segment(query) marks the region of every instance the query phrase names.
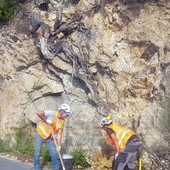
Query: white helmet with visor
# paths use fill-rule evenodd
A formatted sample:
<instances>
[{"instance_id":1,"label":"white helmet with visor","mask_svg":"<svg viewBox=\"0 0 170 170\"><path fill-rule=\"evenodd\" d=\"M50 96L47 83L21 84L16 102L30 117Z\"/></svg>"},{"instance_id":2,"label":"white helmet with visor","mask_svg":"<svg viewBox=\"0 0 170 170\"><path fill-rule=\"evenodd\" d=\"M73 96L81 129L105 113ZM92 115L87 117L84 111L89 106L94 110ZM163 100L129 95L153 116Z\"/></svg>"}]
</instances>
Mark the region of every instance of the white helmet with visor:
<instances>
[{"instance_id":1,"label":"white helmet with visor","mask_svg":"<svg viewBox=\"0 0 170 170\"><path fill-rule=\"evenodd\" d=\"M67 104L62 104L59 108L59 110L64 110L68 117L69 115L70 117L71 112L70 114L70 106Z\"/></svg>"}]
</instances>

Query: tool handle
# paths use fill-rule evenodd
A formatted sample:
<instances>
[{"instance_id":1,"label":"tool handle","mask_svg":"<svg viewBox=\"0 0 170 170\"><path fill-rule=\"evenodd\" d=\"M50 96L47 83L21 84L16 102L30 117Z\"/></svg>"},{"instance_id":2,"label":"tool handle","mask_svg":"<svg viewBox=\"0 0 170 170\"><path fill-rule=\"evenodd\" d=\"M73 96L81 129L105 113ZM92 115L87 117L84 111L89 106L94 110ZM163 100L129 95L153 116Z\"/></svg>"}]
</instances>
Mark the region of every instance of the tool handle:
<instances>
[{"instance_id":1,"label":"tool handle","mask_svg":"<svg viewBox=\"0 0 170 170\"><path fill-rule=\"evenodd\" d=\"M59 150L59 151L56 149L57 152L59 156L63 170L65 170L65 167ZM56 148L59 146L57 145L56 139L55 139L54 133L53 131L52 128L51 129L52 136L54 141L54 144L55 144ZM51 126L50 126L51 127Z\"/></svg>"},{"instance_id":2,"label":"tool handle","mask_svg":"<svg viewBox=\"0 0 170 170\"><path fill-rule=\"evenodd\" d=\"M139 170L142 170L142 161L140 157L139 160Z\"/></svg>"}]
</instances>

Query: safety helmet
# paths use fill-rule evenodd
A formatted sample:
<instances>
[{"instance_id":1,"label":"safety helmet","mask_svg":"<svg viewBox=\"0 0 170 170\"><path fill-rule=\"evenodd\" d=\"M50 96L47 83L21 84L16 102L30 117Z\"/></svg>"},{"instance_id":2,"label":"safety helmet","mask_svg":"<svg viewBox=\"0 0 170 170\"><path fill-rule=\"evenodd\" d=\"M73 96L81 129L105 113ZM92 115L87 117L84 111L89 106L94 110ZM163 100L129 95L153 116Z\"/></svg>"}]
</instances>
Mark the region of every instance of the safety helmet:
<instances>
[{"instance_id":1,"label":"safety helmet","mask_svg":"<svg viewBox=\"0 0 170 170\"><path fill-rule=\"evenodd\" d=\"M102 126L107 125L108 125L113 122L112 118L109 114L108 116L104 118L101 120L101 124Z\"/></svg>"},{"instance_id":2,"label":"safety helmet","mask_svg":"<svg viewBox=\"0 0 170 170\"><path fill-rule=\"evenodd\" d=\"M71 112L70 114L70 106L67 104L62 104L61 106L60 104L59 110L64 110L68 117L69 115L70 117Z\"/></svg>"}]
</instances>

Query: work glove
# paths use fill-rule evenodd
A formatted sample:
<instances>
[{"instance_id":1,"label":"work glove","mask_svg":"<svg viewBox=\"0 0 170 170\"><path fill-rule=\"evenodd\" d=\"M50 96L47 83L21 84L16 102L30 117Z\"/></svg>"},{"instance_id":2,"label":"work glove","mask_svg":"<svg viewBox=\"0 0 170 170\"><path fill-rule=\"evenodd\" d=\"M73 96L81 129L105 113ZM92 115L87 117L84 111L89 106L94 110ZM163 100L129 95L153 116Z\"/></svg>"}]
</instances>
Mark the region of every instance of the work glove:
<instances>
[{"instance_id":1,"label":"work glove","mask_svg":"<svg viewBox=\"0 0 170 170\"><path fill-rule=\"evenodd\" d=\"M59 153L61 149L61 146L58 146L57 149Z\"/></svg>"},{"instance_id":2,"label":"work glove","mask_svg":"<svg viewBox=\"0 0 170 170\"><path fill-rule=\"evenodd\" d=\"M52 124L52 120L48 119L46 119L46 123L50 124L51 125Z\"/></svg>"},{"instance_id":3,"label":"work glove","mask_svg":"<svg viewBox=\"0 0 170 170\"><path fill-rule=\"evenodd\" d=\"M116 151L115 158L116 159L119 153L117 152Z\"/></svg>"}]
</instances>

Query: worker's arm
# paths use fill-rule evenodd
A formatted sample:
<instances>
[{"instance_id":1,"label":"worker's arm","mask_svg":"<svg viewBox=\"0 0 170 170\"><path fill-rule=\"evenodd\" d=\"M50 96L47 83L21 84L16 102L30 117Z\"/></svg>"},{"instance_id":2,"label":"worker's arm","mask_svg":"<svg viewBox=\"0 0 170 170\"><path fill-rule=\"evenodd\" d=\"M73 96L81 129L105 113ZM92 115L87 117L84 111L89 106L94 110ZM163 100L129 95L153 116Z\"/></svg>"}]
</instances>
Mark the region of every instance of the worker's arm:
<instances>
[{"instance_id":1,"label":"worker's arm","mask_svg":"<svg viewBox=\"0 0 170 170\"><path fill-rule=\"evenodd\" d=\"M119 148L118 141L114 132L113 134L112 132L111 136L114 146L116 152L119 152Z\"/></svg>"},{"instance_id":2,"label":"worker's arm","mask_svg":"<svg viewBox=\"0 0 170 170\"><path fill-rule=\"evenodd\" d=\"M37 111L36 113L42 120L46 121L47 117L44 115L44 111Z\"/></svg>"},{"instance_id":3,"label":"worker's arm","mask_svg":"<svg viewBox=\"0 0 170 170\"><path fill-rule=\"evenodd\" d=\"M39 111L35 113L43 120L47 123L50 124L52 124L52 120L49 119L45 116L44 111Z\"/></svg>"}]
</instances>

